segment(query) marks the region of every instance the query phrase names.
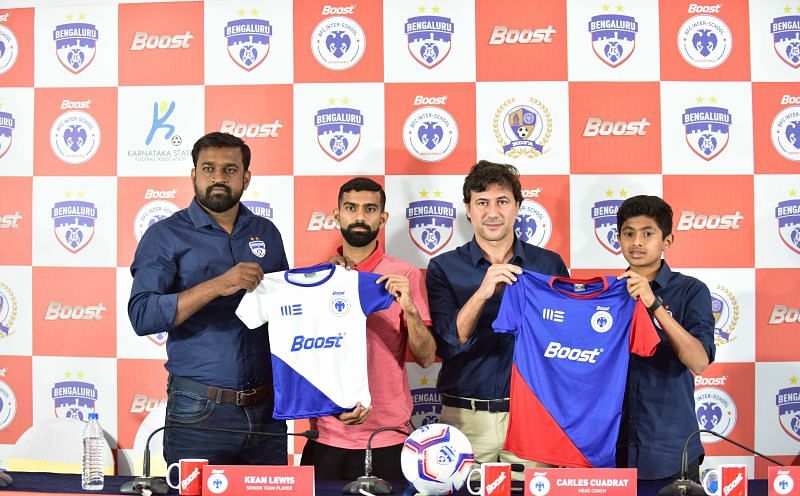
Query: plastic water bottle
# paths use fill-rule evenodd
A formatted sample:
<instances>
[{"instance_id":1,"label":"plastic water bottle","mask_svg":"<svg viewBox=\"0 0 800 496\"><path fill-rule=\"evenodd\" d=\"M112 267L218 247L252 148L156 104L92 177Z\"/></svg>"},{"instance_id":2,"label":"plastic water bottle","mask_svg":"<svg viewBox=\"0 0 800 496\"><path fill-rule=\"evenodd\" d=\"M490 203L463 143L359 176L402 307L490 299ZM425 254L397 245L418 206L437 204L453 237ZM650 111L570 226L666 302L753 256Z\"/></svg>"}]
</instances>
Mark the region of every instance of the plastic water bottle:
<instances>
[{"instance_id":1,"label":"plastic water bottle","mask_svg":"<svg viewBox=\"0 0 800 496\"><path fill-rule=\"evenodd\" d=\"M88 422L84 430L83 437L83 451L82 474L81 486L83 490L102 490L104 486L104 476L105 440L103 431L99 423L97 413L90 413Z\"/></svg>"}]
</instances>

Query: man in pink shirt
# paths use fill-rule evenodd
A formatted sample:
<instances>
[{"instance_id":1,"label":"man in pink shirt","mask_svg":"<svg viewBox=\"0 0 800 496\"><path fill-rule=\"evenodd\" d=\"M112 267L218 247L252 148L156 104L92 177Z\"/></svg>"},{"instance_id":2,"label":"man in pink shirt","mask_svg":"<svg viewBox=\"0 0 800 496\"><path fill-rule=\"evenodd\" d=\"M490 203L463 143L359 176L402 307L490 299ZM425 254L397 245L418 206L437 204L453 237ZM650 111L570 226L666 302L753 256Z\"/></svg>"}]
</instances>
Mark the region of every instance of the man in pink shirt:
<instances>
[{"instance_id":1,"label":"man in pink shirt","mask_svg":"<svg viewBox=\"0 0 800 496\"><path fill-rule=\"evenodd\" d=\"M303 452L301 465L314 465L316 476L321 479L351 480L363 475L365 451L369 437L377 428L388 427L410 430L412 403L405 364L407 346L417 363L426 368L435 360L435 342L431 333L431 324L424 280L419 269L402 260L386 255L377 237L390 215L385 210L385 192L379 184L369 178L357 177L341 185L334 215L340 227L343 240L339 255L357 270L384 275L376 281L383 285L397 300L387 309L370 315L367 320L367 368L372 405L365 407L359 404L353 411L311 420L311 427L319 431L318 441L308 441ZM400 455L406 436L389 430L376 435L371 444L373 459L373 476L391 480L403 479L400 462Z\"/></svg>"}]
</instances>

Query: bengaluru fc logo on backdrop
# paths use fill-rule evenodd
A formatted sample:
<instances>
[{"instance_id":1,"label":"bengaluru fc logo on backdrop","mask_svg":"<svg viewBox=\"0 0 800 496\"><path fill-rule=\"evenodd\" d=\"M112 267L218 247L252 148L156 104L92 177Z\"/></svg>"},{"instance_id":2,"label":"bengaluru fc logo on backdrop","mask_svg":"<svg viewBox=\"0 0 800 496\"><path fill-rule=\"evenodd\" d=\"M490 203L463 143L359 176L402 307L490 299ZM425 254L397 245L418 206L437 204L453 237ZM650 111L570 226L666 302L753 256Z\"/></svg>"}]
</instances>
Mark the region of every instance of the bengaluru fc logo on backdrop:
<instances>
[{"instance_id":1,"label":"bengaluru fc logo on backdrop","mask_svg":"<svg viewBox=\"0 0 800 496\"><path fill-rule=\"evenodd\" d=\"M775 216L778 222L778 229L781 240L791 249L796 253L800 254L800 199L796 198L792 198L778 202L775 211Z\"/></svg>"},{"instance_id":2,"label":"bengaluru fc logo on backdrop","mask_svg":"<svg viewBox=\"0 0 800 496\"><path fill-rule=\"evenodd\" d=\"M13 139L13 133L15 126L15 120L12 113L0 111L0 159L7 153L11 146Z\"/></svg>"},{"instance_id":3,"label":"bengaluru fc logo on backdrop","mask_svg":"<svg viewBox=\"0 0 800 496\"><path fill-rule=\"evenodd\" d=\"M358 147L361 140L361 129L364 124L364 117L360 110L347 107L333 107L319 110L314 118L314 124L317 129L317 141L324 153L338 162L348 158Z\"/></svg>"},{"instance_id":4,"label":"bengaluru fc logo on backdrop","mask_svg":"<svg viewBox=\"0 0 800 496\"><path fill-rule=\"evenodd\" d=\"M95 405L98 398L98 391L94 384L77 380L67 380L60 382L55 382L51 390L51 395L54 402L55 415L59 418L71 418L83 421L88 421L88 414L95 411Z\"/></svg>"},{"instance_id":5,"label":"bengaluru fc logo on backdrop","mask_svg":"<svg viewBox=\"0 0 800 496\"><path fill-rule=\"evenodd\" d=\"M773 36L773 44L775 51L782 61L791 67L796 68L800 67L800 15L790 15L774 18L770 25L770 31Z\"/></svg>"},{"instance_id":6,"label":"bengaluru fc logo on backdrop","mask_svg":"<svg viewBox=\"0 0 800 496\"><path fill-rule=\"evenodd\" d=\"M60 244L72 253L76 253L86 247L92 239L98 214L97 209L92 202L68 200L55 203L51 211L51 216L54 223L54 233Z\"/></svg>"},{"instance_id":7,"label":"bengaluru fc logo on backdrop","mask_svg":"<svg viewBox=\"0 0 800 496\"><path fill-rule=\"evenodd\" d=\"M53 39L56 45L56 52L59 62L67 69L76 75L90 65L95 56L98 37L98 31L95 25L80 22L57 25L53 31Z\"/></svg>"},{"instance_id":8,"label":"bengaluru fc logo on backdrop","mask_svg":"<svg viewBox=\"0 0 800 496\"><path fill-rule=\"evenodd\" d=\"M357 64L365 52L366 42L364 31L358 23L349 17L333 16L322 20L314 29L312 33L311 46L313 55L322 66L331 70L345 70Z\"/></svg>"},{"instance_id":9,"label":"bengaluru fc logo on backdrop","mask_svg":"<svg viewBox=\"0 0 800 496\"><path fill-rule=\"evenodd\" d=\"M269 52L272 33L272 27L268 20L249 18L231 20L225 25L224 34L227 41L227 51L232 60L240 67L251 72L265 60Z\"/></svg>"},{"instance_id":10,"label":"bengaluru fc logo on backdrop","mask_svg":"<svg viewBox=\"0 0 800 496\"><path fill-rule=\"evenodd\" d=\"M7 26L0 24L0 74L3 74L13 67L16 61L19 49L16 37L12 31Z\"/></svg>"},{"instance_id":11,"label":"bengaluru fc logo on backdrop","mask_svg":"<svg viewBox=\"0 0 800 496\"><path fill-rule=\"evenodd\" d=\"M785 158L792 161L800 161L800 106L791 106L783 109L777 114L772 123L771 130L772 143L778 153Z\"/></svg>"},{"instance_id":12,"label":"bengaluru fc logo on backdrop","mask_svg":"<svg viewBox=\"0 0 800 496\"><path fill-rule=\"evenodd\" d=\"M429 255L435 254L447 245L452 237L454 228L453 224L456 217L456 210L452 203L441 200L431 200L425 199L409 203L406 213L409 224L409 234L413 243L421 250ZM423 198L427 198L427 195L423 194ZM440 193L434 195L440 197Z\"/></svg>"},{"instance_id":13,"label":"bengaluru fc logo on backdrop","mask_svg":"<svg viewBox=\"0 0 800 496\"><path fill-rule=\"evenodd\" d=\"M778 409L778 420L782 429L792 438L797 441L800 441L800 387L797 386L798 380L797 376L790 379L791 386L783 389L779 389L776 396L776 405Z\"/></svg>"},{"instance_id":14,"label":"bengaluru fc logo on backdrop","mask_svg":"<svg viewBox=\"0 0 800 496\"><path fill-rule=\"evenodd\" d=\"M732 123L732 116L727 109L715 106L699 106L686 108L682 116L682 123L685 129L686 141L692 151L701 158L708 161L719 155L727 145L729 140L729 129Z\"/></svg>"},{"instance_id":15,"label":"bengaluru fc logo on backdrop","mask_svg":"<svg viewBox=\"0 0 800 496\"><path fill-rule=\"evenodd\" d=\"M588 29L591 36L592 47L596 56L606 64L613 68L619 66L629 58L635 49L638 24L635 18L630 16L614 14L603 14L592 17L588 25Z\"/></svg>"},{"instance_id":16,"label":"bengaluru fc logo on backdrop","mask_svg":"<svg viewBox=\"0 0 800 496\"><path fill-rule=\"evenodd\" d=\"M424 67L429 69L436 66L446 59L450 52L452 39L454 32L454 25L451 18L433 15L424 15L409 18L405 24L405 32L408 49L413 58Z\"/></svg>"},{"instance_id":17,"label":"bengaluru fc logo on backdrop","mask_svg":"<svg viewBox=\"0 0 800 496\"><path fill-rule=\"evenodd\" d=\"M699 69L712 69L723 63L731 53L733 41L731 29L718 17L704 14L691 17L683 23L678 32L677 42L679 51L686 62Z\"/></svg>"},{"instance_id":18,"label":"bengaluru fc logo on backdrop","mask_svg":"<svg viewBox=\"0 0 800 496\"><path fill-rule=\"evenodd\" d=\"M696 416L699 429L709 430L724 436L730 435L736 425L737 415L737 408L731 396L723 390L715 387L702 387L694 391L696 410ZM702 443L713 443L721 440L717 437L709 434L701 433Z\"/></svg>"},{"instance_id":19,"label":"bengaluru fc logo on backdrop","mask_svg":"<svg viewBox=\"0 0 800 496\"><path fill-rule=\"evenodd\" d=\"M495 113L493 121L494 134L503 154L513 158L522 157L535 158L546 152L545 147L552 133L552 119L548 108L536 99L530 97L526 103L517 103L516 98L509 98L502 103Z\"/></svg>"},{"instance_id":20,"label":"bengaluru fc logo on backdrop","mask_svg":"<svg viewBox=\"0 0 800 496\"><path fill-rule=\"evenodd\" d=\"M594 203L591 209L591 217L594 222L594 232L596 238L603 248L615 255L621 254L621 245L619 241L619 235L617 227L617 220L616 213L623 201L620 199L610 199L608 200L602 200Z\"/></svg>"},{"instance_id":21,"label":"bengaluru fc logo on backdrop","mask_svg":"<svg viewBox=\"0 0 800 496\"><path fill-rule=\"evenodd\" d=\"M273 209L270 203L257 200L242 200L241 203L249 210L256 215L269 220L273 220Z\"/></svg>"}]
</instances>

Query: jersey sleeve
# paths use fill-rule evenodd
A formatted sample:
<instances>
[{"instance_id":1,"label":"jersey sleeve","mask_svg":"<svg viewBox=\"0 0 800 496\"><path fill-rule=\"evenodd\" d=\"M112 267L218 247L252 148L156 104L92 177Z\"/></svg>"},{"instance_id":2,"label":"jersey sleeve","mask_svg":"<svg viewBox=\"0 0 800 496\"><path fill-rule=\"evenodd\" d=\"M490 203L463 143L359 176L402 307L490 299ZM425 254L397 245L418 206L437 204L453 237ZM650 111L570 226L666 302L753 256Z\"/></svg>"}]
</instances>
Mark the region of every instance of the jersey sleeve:
<instances>
[{"instance_id":1,"label":"jersey sleeve","mask_svg":"<svg viewBox=\"0 0 800 496\"><path fill-rule=\"evenodd\" d=\"M418 310L420 318L426 326L431 326L432 324L429 308L427 292L423 278L420 270L414 267L407 275L412 293L412 299Z\"/></svg>"},{"instance_id":2,"label":"jersey sleeve","mask_svg":"<svg viewBox=\"0 0 800 496\"><path fill-rule=\"evenodd\" d=\"M382 284L376 284L376 281L381 275L367 272L357 272L358 278L358 287L360 303L364 315L368 315L387 308L391 305L394 299Z\"/></svg>"},{"instance_id":3,"label":"jersey sleeve","mask_svg":"<svg viewBox=\"0 0 800 496\"><path fill-rule=\"evenodd\" d=\"M269 316L267 303L270 292L268 282L265 278L254 291L245 293L236 310L236 316L250 329L254 329L259 327L269 321Z\"/></svg>"},{"instance_id":4,"label":"jersey sleeve","mask_svg":"<svg viewBox=\"0 0 800 496\"><path fill-rule=\"evenodd\" d=\"M637 299L634 309L629 336L629 348L632 353L642 356L652 356L660 340L653 323L652 318L641 300Z\"/></svg>"},{"instance_id":5,"label":"jersey sleeve","mask_svg":"<svg viewBox=\"0 0 800 496\"><path fill-rule=\"evenodd\" d=\"M521 318L524 314L525 306L525 297L524 274L517 277L517 282L509 286L506 286L501 297L501 303L497 318L493 322L492 326L495 332L500 333L510 333L516 335L521 323Z\"/></svg>"}]
</instances>

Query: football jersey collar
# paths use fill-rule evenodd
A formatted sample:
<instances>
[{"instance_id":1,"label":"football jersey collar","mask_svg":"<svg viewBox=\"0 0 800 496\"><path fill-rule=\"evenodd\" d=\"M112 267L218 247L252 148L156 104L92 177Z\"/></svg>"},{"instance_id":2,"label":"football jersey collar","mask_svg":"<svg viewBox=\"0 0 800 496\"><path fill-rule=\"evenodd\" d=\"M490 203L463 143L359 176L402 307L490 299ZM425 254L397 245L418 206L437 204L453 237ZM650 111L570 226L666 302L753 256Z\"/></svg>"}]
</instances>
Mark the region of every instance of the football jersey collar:
<instances>
[{"instance_id":1,"label":"football jersey collar","mask_svg":"<svg viewBox=\"0 0 800 496\"><path fill-rule=\"evenodd\" d=\"M583 279L566 277L550 277L549 285L552 289L573 299L588 299L593 298L605 292L608 288L608 282L606 277L597 276L597 277ZM597 282L602 282L602 288L590 292L582 293L578 293L564 289L555 286L555 282L571 284L582 284L586 285Z\"/></svg>"}]
</instances>

